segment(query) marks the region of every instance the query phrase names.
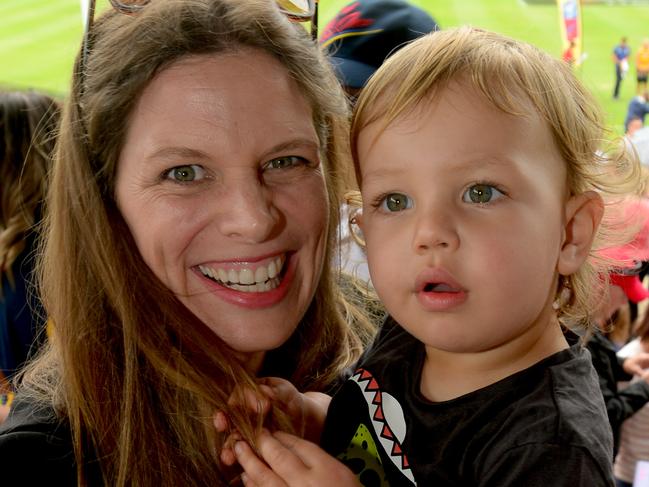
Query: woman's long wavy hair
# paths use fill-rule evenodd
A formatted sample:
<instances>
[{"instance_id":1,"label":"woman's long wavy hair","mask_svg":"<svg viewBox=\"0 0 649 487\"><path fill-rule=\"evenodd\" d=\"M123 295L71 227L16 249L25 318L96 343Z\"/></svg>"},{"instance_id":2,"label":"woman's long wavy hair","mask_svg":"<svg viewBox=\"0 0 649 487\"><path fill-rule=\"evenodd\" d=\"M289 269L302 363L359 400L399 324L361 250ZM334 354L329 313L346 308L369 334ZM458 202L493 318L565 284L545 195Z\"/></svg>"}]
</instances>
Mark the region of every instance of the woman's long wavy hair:
<instances>
[{"instance_id":1,"label":"woman's long wavy hair","mask_svg":"<svg viewBox=\"0 0 649 487\"><path fill-rule=\"evenodd\" d=\"M25 248L27 237L37 223L47 188L47 178L55 143L55 139L60 113L57 102L49 96L35 91L0 91L0 182L0 277L6 276L10 285L14 285L12 266Z\"/></svg>"},{"instance_id":2,"label":"woman's long wavy hair","mask_svg":"<svg viewBox=\"0 0 649 487\"><path fill-rule=\"evenodd\" d=\"M530 45L496 33L464 26L435 32L419 38L388 59L368 82L356 104L351 123L351 147L357 181L361 182L357 148L359 133L370 124L378 122L383 129L402 115L409 114L423 103L434 103L436 96L453 81L462 81L476 89L493 107L507 114L523 118L534 112L546 123L567 168L567 185L571 196L593 190L602 195L608 206L604 219L598 230L590 256L577 272L569 276L558 276L556 305L558 316L565 325L591 329L590 315L606 292L606 276L615 263L601 256L597 251L630 239L631 233L623 231L630 221L619 217L627 196L641 192L639 161L622 141L608 137L601 111L593 96L579 81L568 64ZM348 199L360 205L360 195L354 193Z\"/></svg>"},{"instance_id":3,"label":"woman's long wavy hair","mask_svg":"<svg viewBox=\"0 0 649 487\"><path fill-rule=\"evenodd\" d=\"M321 146L330 206L327 264L336 245L340 185L346 165L348 114L345 98L328 64L302 27L291 23L266 0L156 0L134 16L108 11L97 20L89 37L89 53L83 73L77 58L71 93L65 106L49 195L42 260L39 264L42 299L55 328L50 345L22 378L22 393L49 402L71 425L80 485L85 484L84 463L91 452L107 485L205 486L226 485L232 475L217 460L223 437L214 433L212 417L216 410L225 411L243 436L251 441L260 421L227 404L235 385L256 388L255 380L235 358L231 350L157 279L141 258L114 198L116 166L133 108L142 92L157 73L186 56L235 52L243 47L263 50L280 60L310 105ZM267 355L263 372L289 378L299 389L327 390L358 357L371 334L371 325L359 307L345 299L332 266L325 264L313 302L287 344ZM282 420L282 412L274 410L271 417Z\"/></svg>"}]
</instances>

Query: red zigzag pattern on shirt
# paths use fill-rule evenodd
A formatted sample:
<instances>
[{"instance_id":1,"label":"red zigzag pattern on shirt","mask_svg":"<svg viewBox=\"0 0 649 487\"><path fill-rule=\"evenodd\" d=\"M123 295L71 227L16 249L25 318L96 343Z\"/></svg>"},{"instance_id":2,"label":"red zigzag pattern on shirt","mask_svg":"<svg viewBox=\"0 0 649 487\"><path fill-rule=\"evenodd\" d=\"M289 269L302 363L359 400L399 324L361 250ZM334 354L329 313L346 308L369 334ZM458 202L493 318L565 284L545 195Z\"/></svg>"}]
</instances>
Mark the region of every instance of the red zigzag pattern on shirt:
<instances>
[{"instance_id":1,"label":"red zigzag pattern on shirt","mask_svg":"<svg viewBox=\"0 0 649 487\"><path fill-rule=\"evenodd\" d=\"M392 443L391 456L400 459L401 468L404 470L410 470L408 459L402 449L401 445L388 424L383 413L382 394L379 385L370 372L364 369L359 368L354 375L356 382L364 387L365 392L374 393L374 397L371 402L375 407L372 417L373 421L382 423L381 437L388 440Z\"/></svg>"}]
</instances>

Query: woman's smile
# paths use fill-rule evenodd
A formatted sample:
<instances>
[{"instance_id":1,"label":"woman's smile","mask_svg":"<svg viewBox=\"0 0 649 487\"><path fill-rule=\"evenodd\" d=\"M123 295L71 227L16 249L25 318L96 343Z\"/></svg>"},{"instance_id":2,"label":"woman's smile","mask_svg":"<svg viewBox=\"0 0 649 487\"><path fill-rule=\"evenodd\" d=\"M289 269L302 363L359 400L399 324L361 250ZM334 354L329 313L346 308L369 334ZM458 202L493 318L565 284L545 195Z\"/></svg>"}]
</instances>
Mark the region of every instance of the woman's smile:
<instances>
[{"instance_id":1,"label":"woman's smile","mask_svg":"<svg viewBox=\"0 0 649 487\"><path fill-rule=\"evenodd\" d=\"M267 292L278 287L280 282L286 256L283 254L278 256L258 262L236 262L226 263L204 264L198 266L201 273L212 280L223 286L237 291L251 293Z\"/></svg>"}]
</instances>

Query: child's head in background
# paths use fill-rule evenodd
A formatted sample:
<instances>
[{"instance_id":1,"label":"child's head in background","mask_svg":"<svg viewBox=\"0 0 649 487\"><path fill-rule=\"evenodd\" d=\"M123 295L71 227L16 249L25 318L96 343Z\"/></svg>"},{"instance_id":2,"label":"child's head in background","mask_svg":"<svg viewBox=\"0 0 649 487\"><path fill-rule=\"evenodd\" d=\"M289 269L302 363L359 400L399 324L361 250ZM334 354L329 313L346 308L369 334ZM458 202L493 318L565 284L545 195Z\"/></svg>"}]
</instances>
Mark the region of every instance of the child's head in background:
<instances>
[{"instance_id":1,"label":"child's head in background","mask_svg":"<svg viewBox=\"0 0 649 487\"><path fill-rule=\"evenodd\" d=\"M609 158L602 150L604 127L598 106L567 65L532 46L491 32L464 27L436 32L416 40L390 58L370 80L360 97L353 116L351 140L357 179L362 192L363 212L360 223L365 239L372 281L387 310L411 333L432 348L459 353L472 353L541 338L551 328L556 340L559 320L584 323L601 288L602 261L591 258L591 248L606 231L606 222L600 226L607 195L626 193L638 177L639 166L636 160L625 160L623 150Z\"/></svg>"}]
</instances>

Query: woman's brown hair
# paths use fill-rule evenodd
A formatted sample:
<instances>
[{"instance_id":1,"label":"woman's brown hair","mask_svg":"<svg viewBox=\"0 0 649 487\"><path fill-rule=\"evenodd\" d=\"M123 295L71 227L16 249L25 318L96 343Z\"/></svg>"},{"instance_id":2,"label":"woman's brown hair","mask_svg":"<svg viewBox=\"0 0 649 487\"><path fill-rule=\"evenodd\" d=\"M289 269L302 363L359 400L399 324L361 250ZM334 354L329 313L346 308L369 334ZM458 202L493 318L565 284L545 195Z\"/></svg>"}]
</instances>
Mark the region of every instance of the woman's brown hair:
<instances>
[{"instance_id":1,"label":"woman's brown hair","mask_svg":"<svg viewBox=\"0 0 649 487\"><path fill-rule=\"evenodd\" d=\"M48 95L32 91L5 91L0 93L0 203L0 278L5 274L10 284L14 286L13 264L25 248L28 233L32 232L41 212L47 186L47 175L50 168L59 118L59 108L57 102Z\"/></svg>"}]
</instances>

